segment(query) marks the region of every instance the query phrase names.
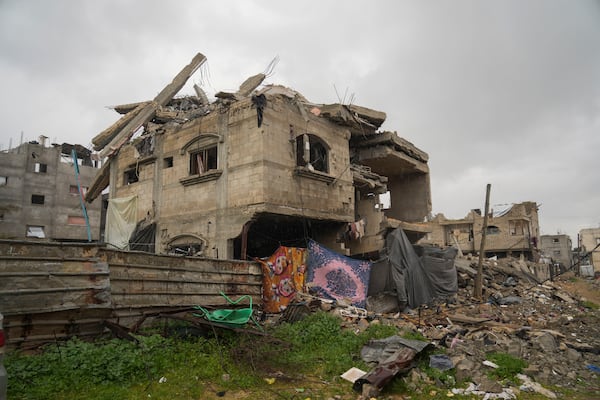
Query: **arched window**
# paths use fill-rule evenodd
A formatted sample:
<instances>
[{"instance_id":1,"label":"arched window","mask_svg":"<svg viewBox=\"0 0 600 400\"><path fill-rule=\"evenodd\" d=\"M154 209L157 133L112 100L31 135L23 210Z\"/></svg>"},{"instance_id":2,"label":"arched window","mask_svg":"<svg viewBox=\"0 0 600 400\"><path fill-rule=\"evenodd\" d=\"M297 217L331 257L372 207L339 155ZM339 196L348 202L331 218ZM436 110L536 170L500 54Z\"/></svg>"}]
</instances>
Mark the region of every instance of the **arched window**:
<instances>
[{"instance_id":1,"label":"arched window","mask_svg":"<svg viewBox=\"0 0 600 400\"><path fill-rule=\"evenodd\" d=\"M186 186L211 180L218 179L222 172L219 168L218 151L218 146L223 140L221 135L213 133L202 133L185 144L180 151L181 155L187 156L189 165L188 172L188 176L180 179L180 183Z\"/></svg>"},{"instance_id":2,"label":"arched window","mask_svg":"<svg viewBox=\"0 0 600 400\"><path fill-rule=\"evenodd\" d=\"M206 247L206 241L201 237L197 235L193 234L183 234L175 237L170 240L167 244L167 253L171 255L190 256L198 256L203 255L204 251Z\"/></svg>"},{"instance_id":3,"label":"arched window","mask_svg":"<svg viewBox=\"0 0 600 400\"><path fill-rule=\"evenodd\" d=\"M315 135L306 133L296 138L296 160L297 166L306 167L311 170L321 171L319 172L329 173L329 146L321 139Z\"/></svg>"}]
</instances>

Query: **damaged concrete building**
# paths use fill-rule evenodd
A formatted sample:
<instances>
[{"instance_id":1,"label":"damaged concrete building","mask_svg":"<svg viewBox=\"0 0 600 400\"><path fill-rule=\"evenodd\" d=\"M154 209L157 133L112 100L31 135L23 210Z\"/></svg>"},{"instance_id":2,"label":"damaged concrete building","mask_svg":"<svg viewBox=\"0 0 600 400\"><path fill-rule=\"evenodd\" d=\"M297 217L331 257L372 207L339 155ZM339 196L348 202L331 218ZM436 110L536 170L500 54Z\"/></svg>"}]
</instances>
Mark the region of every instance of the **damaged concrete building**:
<instances>
[{"instance_id":1,"label":"damaged concrete building","mask_svg":"<svg viewBox=\"0 0 600 400\"><path fill-rule=\"evenodd\" d=\"M596 271L600 270L600 228L587 228L579 230L579 243L581 250L585 255L585 259L581 261L586 264L592 265L594 270Z\"/></svg>"},{"instance_id":2,"label":"damaged concrete building","mask_svg":"<svg viewBox=\"0 0 600 400\"><path fill-rule=\"evenodd\" d=\"M165 253L236 259L270 256L279 245L303 245L311 238L341 253L363 257L376 256L384 246L387 232L401 226L414 242L428 232L424 220L431 210L431 202L428 155L394 133L378 131L386 117L385 113L350 104L319 104L311 102L294 89L276 85L262 85L265 74L254 75L243 82L237 92L218 92L214 102L209 102L202 89L195 85L197 96L173 97L189 77L206 59L199 53L153 101L118 106L114 109L124 117L92 140L101 156L109 158L88 195L89 200L95 199L106 186L110 186L109 205L121 200L133 203L136 227L129 239L129 248ZM113 213L109 212L107 223L107 244L111 245L110 228ZM391 202L386 206L380 197L388 192ZM146 235L136 236L145 229Z\"/></svg>"},{"instance_id":3,"label":"damaged concrete building","mask_svg":"<svg viewBox=\"0 0 600 400\"><path fill-rule=\"evenodd\" d=\"M80 145L72 145L67 143L47 145L47 138L41 135L39 140L24 143L15 148L0 153L0 230L2 239L50 240L59 241L98 241L100 237L101 215L101 200L96 200L86 206L87 219L83 210L80 192L84 194L95 178L98 171L98 163L92 159L93 155L91 151ZM78 165L77 172L74 166L74 152Z\"/></svg>"},{"instance_id":4,"label":"damaged concrete building","mask_svg":"<svg viewBox=\"0 0 600 400\"><path fill-rule=\"evenodd\" d=\"M511 256L517 257L523 255L526 259L536 261L539 256L540 235L538 217L538 207L536 203L528 201L522 203L498 206L494 209L490 210L486 232L485 255L502 257ZM484 217L479 209L473 209L462 219L448 219L442 214L436 214L428 224L431 232L419 241L423 244L431 244L442 247L454 246L464 253L479 253L484 223Z\"/></svg>"},{"instance_id":5,"label":"damaged concrete building","mask_svg":"<svg viewBox=\"0 0 600 400\"><path fill-rule=\"evenodd\" d=\"M573 265L572 242L569 236L565 234L558 234L556 235L542 235L540 238L540 248L543 257L551 262L560 264L562 270L569 268Z\"/></svg>"}]
</instances>

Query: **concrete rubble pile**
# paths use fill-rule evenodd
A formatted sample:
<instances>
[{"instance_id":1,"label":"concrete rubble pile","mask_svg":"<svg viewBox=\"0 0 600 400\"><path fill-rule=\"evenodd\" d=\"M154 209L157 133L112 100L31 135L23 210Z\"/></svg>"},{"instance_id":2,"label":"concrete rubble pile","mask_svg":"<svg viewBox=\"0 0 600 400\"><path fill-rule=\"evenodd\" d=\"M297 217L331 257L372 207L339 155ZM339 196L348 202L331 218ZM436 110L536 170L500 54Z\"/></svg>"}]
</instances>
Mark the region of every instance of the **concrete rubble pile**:
<instances>
[{"instance_id":1,"label":"concrete rubble pile","mask_svg":"<svg viewBox=\"0 0 600 400\"><path fill-rule=\"evenodd\" d=\"M437 347L443 347L455 371L457 382L473 382L468 389L457 389L453 384L432 381L424 372L414 368L407 373L400 373L410 389L418 391L423 382L439 385L453 394L479 394L489 398L515 398L520 391L537 392L549 398L556 398L555 393L543 387L549 385L570 388L597 383L600 360L600 311L585 307L586 299L568 291L567 287L574 273L570 271L550 281L539 278L535 272L543 269L541 264L511 258L484 261L484 301L478 301L472 297L477 260L470 257L457 257L455 264L458 272L459 288L456 298L451 301L392 313L358 312L352 308L321 301L320 308L342 316L344 327L359 332L374 324L396 325L400 334L418 332ZM522 382L519 387L503 387L501 383L488 377L488 371L496 366L486 359L486 355L495 352L508 354L526 361L529 366L518 376ZM364 399L377 396L379 389L365 385L362 389ZM592 286L591 290L599 290L600 281L588 279L585 284Z\"/></svg>"}]
</instances>

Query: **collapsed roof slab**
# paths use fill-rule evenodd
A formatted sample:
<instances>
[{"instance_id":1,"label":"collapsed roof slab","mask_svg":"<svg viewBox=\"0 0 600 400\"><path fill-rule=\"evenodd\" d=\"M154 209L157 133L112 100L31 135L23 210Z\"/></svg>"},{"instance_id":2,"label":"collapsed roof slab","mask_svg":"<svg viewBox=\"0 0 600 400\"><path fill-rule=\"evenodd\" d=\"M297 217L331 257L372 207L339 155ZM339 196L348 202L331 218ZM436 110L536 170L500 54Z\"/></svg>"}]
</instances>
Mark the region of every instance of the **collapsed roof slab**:
<instances>
[{"instance_id":1,"label":"collapsed roof slab","mask_svg":"<svg viewBox=\"0 0 600 400\"><path fill-rule=\"evenodd\" d=\"M374 147L359 149L355 151L359 162L370 167L374 171L379 174L384 175L389 177L397 175L402 175L417 172L426 174L430 172L427 164L411 157L386 145L380 145Z\"/></svg>"},{"instance_id":2,"label":"collapsed roof slab","mask_svg":"<svg viewBox=\"0 0 600 400\"><path fill-rule=\"evenodd\" d=\"M382 144L393 146L398 151L402 152L415 159L425 163L428 161L428 154L425 152L419 149L413 144L405 139L398 136L396 132L385 131L380 133L375 136L371 136L367 138L360 137L352 139L351 147L358 148L370 147Z\"/></svg>"},{"instance_id":3,"label":"collapsed roof slab","mask_svg":"<svg viewBox=\"0 0 600 400\"><path fill-rule=\"evenodd\" d=\"M349 127L353 134L375 134L375 131L382 125L386 118L386 113L359 106L353 105L337 104L322 105L318 107L320 115L338 124Z\"/></svg>"},{"instance_id":4,"label":"collapsed roof slab","mask_svg":"<svg viewBox=\"0 0 600 400\"><path fill-rule=\"evenodd\" d=\"M390 177L396 175L400 175L417 172L426 174L430 172L427 163L428 159L428 155L403 138L398 137L395 132L384 132L378 135L364 138L353 138L351 146L357 157L356 161L368 166L376 173Z\"/></svg>"},{"instance_id":5,"label":"collapsed roof slab","mask_svg":"<svg viewBox=\"0 0 600 400\"><path fill-rule=\"evenodd\" d=\"M370 168L362 165L355 164L351 164L351 169L353 176L353 180L355 187L360 189L365 188L370 192L377 194L383 194L388 190L387 186L388 178L377 174L372 172Z\"/></svg>"}]
</instances>

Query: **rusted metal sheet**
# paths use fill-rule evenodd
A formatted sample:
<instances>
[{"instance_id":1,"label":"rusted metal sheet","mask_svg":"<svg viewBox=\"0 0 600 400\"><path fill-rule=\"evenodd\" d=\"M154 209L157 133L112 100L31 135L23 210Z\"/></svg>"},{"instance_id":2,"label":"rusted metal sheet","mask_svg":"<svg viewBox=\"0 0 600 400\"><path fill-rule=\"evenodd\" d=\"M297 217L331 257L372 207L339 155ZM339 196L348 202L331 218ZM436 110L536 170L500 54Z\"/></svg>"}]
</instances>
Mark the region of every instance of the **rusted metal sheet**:
<instances>
[{"instance_id":1,"label":"rusted metal sheet","mask_svg":"<svg viewBox=\"0 0 600 400\"><path fill-rule=\"evenodd\" d=\"M115 308L174 306L178 307L200 305L220 306L228 303L219 293L223 292L230 296L252 295L255 301L259 303L262 285L262 271L256 263L237 261L151 255L139 253L107 250L107 260L111 267L110 275L112 288L112 295Z\"/></svg>"},{"instance_id":2,"label":"rusted metal sheet","mask_svg":"<svg viewBox=\"0 0 600 400\"><path fill-rule=\"evenodd\" d=\"M9 315L27 313L39 313L83 308L110 308L111 304L108 265L103 262L87 260L74 259L52 260L48 261L20 256L14 256L9 258L2 257L2 267L0 271L0 303L3 315Z\"/></svg>"},{"instance_id":3,"label":"rusted metal sheet","mask_svg":"<svg viewBox=\"0 0 600 400\"><path fill-rule=\"evenodd\" d=\"M227 301L220 295L220 291L234 298L244 295L252 296L254 303L259 304L261 300L262 280L262 269L257 263L252 262L157 255L139 252L129 252L107 249L91 244L62 244L12 241L0 240L0 311L5 315L5 326L10 346L27 346L72 336L92 336L101 334L105 329L104 321L108 320L125 325L131 325L151 314L181 309L190 309L194 306L215 307L227 305Z\"/></svg>"}]
</instances>

